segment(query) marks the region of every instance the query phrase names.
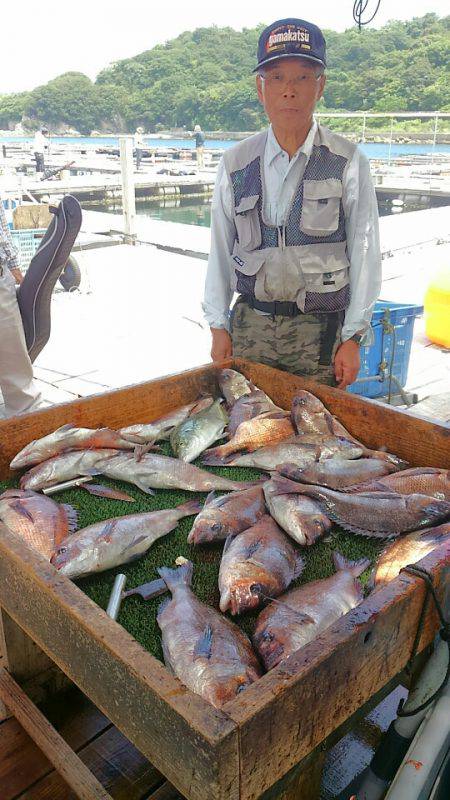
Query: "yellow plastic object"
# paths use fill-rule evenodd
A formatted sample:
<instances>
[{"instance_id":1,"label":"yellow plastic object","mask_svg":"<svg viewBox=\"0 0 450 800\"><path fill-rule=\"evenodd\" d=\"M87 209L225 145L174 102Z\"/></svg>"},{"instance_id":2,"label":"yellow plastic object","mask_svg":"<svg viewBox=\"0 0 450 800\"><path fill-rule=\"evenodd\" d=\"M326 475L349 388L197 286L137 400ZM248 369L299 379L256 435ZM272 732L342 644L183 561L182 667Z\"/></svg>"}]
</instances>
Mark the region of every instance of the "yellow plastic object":
<instances>
[{"instance_id":1,"label":"yellow plastic object","mask_svg":"<svg viewBox=\"0 0 450 800\"><path fill-rule=\"evenodd\" d=\"M450 349L450 265L440 268L433 278L429 285L426 293L424 302L425 322L426 335L433 342Z\"/></svg>"}]
</instances>

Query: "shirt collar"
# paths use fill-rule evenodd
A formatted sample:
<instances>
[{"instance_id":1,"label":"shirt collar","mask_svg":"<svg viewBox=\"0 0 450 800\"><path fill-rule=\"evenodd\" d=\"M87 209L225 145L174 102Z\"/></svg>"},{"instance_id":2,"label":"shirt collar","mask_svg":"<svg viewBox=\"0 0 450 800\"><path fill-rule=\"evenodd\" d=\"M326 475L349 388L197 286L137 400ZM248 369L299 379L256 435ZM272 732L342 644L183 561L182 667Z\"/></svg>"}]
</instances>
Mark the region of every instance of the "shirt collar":
<instances>
[{"instance_id":1,"label":"shirt collar","mask_svg":"<svg viewBox=\"0 0 450 800\"><path fill-rule=\"evenodd\" d=\"M272 125L269 125L265 151L266 163L270 166L276 157L284 152L278 142L274 133ZM307 159L310 157L316 132L317 132L317 122L313 117L313 122L304 143L302 144L293 158L295 158L300 153L304 153Z\"/></svg>"}]
</instances>

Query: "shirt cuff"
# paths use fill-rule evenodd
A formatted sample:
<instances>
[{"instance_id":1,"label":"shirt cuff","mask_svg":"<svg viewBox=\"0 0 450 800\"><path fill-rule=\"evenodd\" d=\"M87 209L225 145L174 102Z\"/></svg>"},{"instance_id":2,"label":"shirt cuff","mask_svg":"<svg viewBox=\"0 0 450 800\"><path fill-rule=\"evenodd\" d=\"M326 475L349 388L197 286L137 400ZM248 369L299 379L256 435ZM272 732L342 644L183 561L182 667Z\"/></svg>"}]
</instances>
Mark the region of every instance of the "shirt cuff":
<instances>
[{"instance_id":1,"label":"shirt cuff","mask_svg":"<svg viewBox=\"0 0 450 800\"><path fill-rule=\"evenodd\" d=\"M208 307L206 303L202 303L202 309L204 313L204 317L210 328L224 329L230 332L230 323L229 312L224 313L220 313Z\"/></svg>"}]
</instances>

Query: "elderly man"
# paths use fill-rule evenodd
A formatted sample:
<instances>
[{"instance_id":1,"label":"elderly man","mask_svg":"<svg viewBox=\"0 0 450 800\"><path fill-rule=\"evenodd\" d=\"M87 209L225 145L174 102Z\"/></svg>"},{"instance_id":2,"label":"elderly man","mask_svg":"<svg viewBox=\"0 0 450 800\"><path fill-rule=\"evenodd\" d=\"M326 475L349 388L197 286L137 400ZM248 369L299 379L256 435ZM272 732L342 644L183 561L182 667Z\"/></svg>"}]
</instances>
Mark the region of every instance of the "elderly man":
<instances>
[{"instance_id":1,"label":"elderly man","mask_svg":"<svg viewBox=\"0 0 450 800\"><path fill-rule=\"evenodd\" d=\"M359 344L371 342L370 319L380 289L381 273L377 203L367 160L354 144L316 123L312 114L325 89L326 43L318 27L303 20L290 18L275 22L264 30L259 39L256 85L259 98L271 123L268 129L245 140L226 151L219 168L212 206L212 237L203 308L212 333L212 359L217 362L234 354L344 388L353 382L359 372ZM234 291L239 295L230 316L229 311Z\"/></svg>"},{"instance_id":2,"label":"elderly man","mask_svg":"<svg viewBox=\"0 0 450 800\"><path fill-rule=\"evenodd\" d=\"M11 416L17 414L36 410L43 405L39 390L33 378L33 368L27 351L21 317L16 297L15 280L20 283L22 279L17 255L7 223L2 202L0 197L0 387L4 398L6 415Z\"/></svg>"}]
</instances>

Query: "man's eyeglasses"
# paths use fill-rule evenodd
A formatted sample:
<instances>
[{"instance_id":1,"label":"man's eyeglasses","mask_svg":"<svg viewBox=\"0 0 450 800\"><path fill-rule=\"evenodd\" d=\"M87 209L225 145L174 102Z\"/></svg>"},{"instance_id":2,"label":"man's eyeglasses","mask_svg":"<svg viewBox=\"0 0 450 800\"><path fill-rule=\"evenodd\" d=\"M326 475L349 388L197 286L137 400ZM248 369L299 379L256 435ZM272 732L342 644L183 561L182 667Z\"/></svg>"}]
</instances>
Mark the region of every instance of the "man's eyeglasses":
<instances>
[{"instance_id":1,"label":"man's eyeglasses","mask_svg":"<svg viewBox=\"0 0 450 800\"><path fill-rule=\"evenodd\" d=\"M323 73L316 75L310 72L306 73L303 73L291 78L287 78L283 73L271 72L266 75L259 73L260 78L271 88L283 91L292 83L297 89L302 88L315 83L322 77Z\"/></svg>"}]
</instances>

